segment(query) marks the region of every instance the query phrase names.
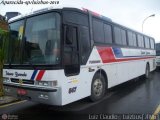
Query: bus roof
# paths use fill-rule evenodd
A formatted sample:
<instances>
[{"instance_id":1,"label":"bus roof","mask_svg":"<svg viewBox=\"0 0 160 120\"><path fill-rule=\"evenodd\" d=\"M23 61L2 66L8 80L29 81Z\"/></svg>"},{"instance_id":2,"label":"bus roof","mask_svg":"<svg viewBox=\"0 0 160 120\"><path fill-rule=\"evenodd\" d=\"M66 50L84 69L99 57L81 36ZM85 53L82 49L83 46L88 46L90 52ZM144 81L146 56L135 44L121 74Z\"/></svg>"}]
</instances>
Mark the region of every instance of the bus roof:
<instances>
[{"instance_id":1,"label":"bus roof","mask_svg":"<svg viewBox=\"0 0 160 120\"><path fill-rule=\"evenodd\" d=\"M71 9L74 10L72 9L77 10L87 13L85 12L89 12L94 16L96 16L107 20L108 21L113 21L111 19L102 15L100 15L100 14L85 8L76 8L62 7L55 7L57 8L53 7L47 7L49 8L45 8L34 11L23 15L19 15L10 19L9 22L11 22L21 18L26 17L30 15L32 15L43 12L56 9Z\"/></svg>"},{"instance_id":2,"label":"bus roof","mask_svg":"<svg viewBox=\"0 0 160 120\"><path fill-rule=\"evenodd\" d=\"M93 15L91 16L93 16L106 21L112 23L110 24L114 24L123 28L126 29L130 30L135 32L149 37L154 39L154 38L145 34L130 28L120 24L112 21L113 20L109 18L102 15L100 15L100 14L85 8L80 8L66 7L55 7L57 8L53 7L47 7L49 8L45 8L41 9L28 13L24 15L19 15L10 19L9 22L9 23L25 17L32 15L37 15L35 14L46 12L52 10L63 10L61 9L68 10L72 10L84 13L89 13Z\"/></svg>"},{"instance_id":3,"label":"bus roof","mask_svg":"<svg viewBox=\"0 0 160 120\"><path fill-rule=\"evenodd\" d=\"M30 15L32 15L43 12L55 9L64 9L61 7L56 7L58 8L52 7L47 7L49 8L45 8L33 11L34 12L30 12L28 13L23 15L19 15L10 19L9 22L11 22L17 20L21 18L26 17Z\"/></svg>"}]
</instances>

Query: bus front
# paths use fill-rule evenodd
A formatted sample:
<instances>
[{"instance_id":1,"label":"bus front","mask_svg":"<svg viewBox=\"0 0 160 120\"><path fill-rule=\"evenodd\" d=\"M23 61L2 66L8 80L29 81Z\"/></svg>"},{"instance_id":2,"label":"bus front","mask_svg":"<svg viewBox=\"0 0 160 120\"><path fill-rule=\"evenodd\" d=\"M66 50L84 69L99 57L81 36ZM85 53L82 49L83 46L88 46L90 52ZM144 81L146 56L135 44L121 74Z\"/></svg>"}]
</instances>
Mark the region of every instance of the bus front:
<instances>
[{"instance_id":1,"label":"bus front","mask_svg":"<svg viewBox=\"0 0 160 120\"><path fill-rule=\"evenodd\" d=\"M7 56L4 61L3 78L4 91L6 95L10 95L18 98L27 99L38 102L47 104L56 105L62 105L62 95L61 97L62 90L60 86L61 82L60 80L64 73L60 70L62 61L61 56L61 34L60 30L61 24L61 19L60 14L56 11L52 11L47 13L35 14L30 15L14 20L10 21L9 25L10 31L10 37L7 48Z\"/></svg>"}]
</instances>

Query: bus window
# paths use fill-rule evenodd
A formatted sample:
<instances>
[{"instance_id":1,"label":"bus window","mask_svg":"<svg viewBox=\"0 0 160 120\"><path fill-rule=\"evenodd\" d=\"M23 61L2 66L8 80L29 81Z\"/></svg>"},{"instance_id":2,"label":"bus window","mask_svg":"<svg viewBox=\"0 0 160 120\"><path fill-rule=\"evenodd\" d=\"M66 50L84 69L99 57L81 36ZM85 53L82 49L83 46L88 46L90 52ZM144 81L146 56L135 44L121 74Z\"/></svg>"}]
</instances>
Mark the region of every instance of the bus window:
<instances>
[{"instance_id":1,"label":"bus window","mask_svg":"<svg viewBox=\"0 0 160 120\"><path fill-rule=\"evenodd\" d=\"M138 34L138 46L140 47L144 47L144 43L143 36Z\"/></svg>"},{"instance_id":2,"label":"bus window","mask_svg":"<svg viewBox=\"0 0 160 120\"><path fill-rule=\"evenodd\" d=\"M128 42L129 46L137 46L136 35L136 34L130 31L126 32L129 34L127 34L128 36Z\"/></svg>"},{"instance_id":3,"label":"bus window","mask_svg":"<svg viewBox=\"0 0 160 120\"><path fill-rule=\"evenodd\" d=\"M153 39L150 39L151 49L155 49L155 44Z\"/></svg>"},{"instance_id":4,"label":"bus window","mask_svg":"<svg viewBox=\"0 0 160 120\"><path fill-rule=\"evenodd\" d=\"M136 35L135 33L132 34L133 42L133 46L137 47L135 46L137 46L137 42Z\"/></svg>"},{"instance_id":5,"label":"bus window","mask_svg":"<svg viewBox=\"0 0 160 120\"><path fill-rule=\"evenodd\" d=\"M104 43L104 33L103 26L103 22L99 21L100 20L93 19L93 37L95 42L100 43Z\"/></svg>"},{"instance_id":6,"label":"bus window","mask_svg":"<svg viewBox=\"0 0 160 120\"><path fill-rule=\"evenodd\" d=\"M132 32L128 31L128 42L129 46L133 46L133 43Z\"/></svg>"},{"instance_id":7,"label":"bus window","mask_svg":"<svg viewBox=\"0 0 160 120\"><path fill-rule=\"evenodd\" d=\"M112 43L112 30L110 25L104 24L104 31L105 39L105 43Z\"/></svg>"},{"instance_id":8,"label":"bus window","mask_svg":"<svg viewBox=\"0 0 160 120\"><path fill-rule=\"evenodd\" d=\"M116 44L120 44L121 46L121 37L120 28L116 27L114 27L114 31L115 41Z\"/></svg>"},{"instance_id":9,"label":"bus window","mask_svg":"<svg viewBox=\"0 0 160 120\"><path fill-rule=\"evenodd\" d=\"M114 33L115 39L115 43L121 45L126 45L126 31L122 29L121 29L118 27L114 27Z\"/></svg>"},{"instance_id":10,"label":"bus window","mask_svg":"<svg viewBox=\"0 0 160 120\"><path fill-rule=\"evenodd\" d=\"M126 45L127 44L126 39L126 31L122 29L121 30L121 37L122 45Z\"/></svg>"},{"instance_id":11,"label":"bus window","mask_svg":"<svg viewBox=\"0 0 160 120\"><path fill-rule=\"evenodd\" d=\"M148 37L145 37L145 48L150 48L150 42Z\"/></svg>"}]
</instances>

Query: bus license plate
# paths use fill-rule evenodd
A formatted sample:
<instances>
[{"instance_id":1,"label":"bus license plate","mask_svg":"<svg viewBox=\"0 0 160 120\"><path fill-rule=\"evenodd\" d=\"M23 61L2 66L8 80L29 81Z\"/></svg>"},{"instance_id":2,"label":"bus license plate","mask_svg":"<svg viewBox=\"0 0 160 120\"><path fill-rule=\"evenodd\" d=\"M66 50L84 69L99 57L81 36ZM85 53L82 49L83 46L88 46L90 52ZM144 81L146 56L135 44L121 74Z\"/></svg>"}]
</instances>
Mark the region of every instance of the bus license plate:
<instances>
[{"instance_id":1,"label":"bus license plate","mask_svg":"<svg viewBox=\"0 0 160 120\"><path fill-rule=\"evenodd\" d=\"M17 89L17 93L20 95L26 95L27 93L27 91L23 89Z\"/></svg>"}]
</instances>

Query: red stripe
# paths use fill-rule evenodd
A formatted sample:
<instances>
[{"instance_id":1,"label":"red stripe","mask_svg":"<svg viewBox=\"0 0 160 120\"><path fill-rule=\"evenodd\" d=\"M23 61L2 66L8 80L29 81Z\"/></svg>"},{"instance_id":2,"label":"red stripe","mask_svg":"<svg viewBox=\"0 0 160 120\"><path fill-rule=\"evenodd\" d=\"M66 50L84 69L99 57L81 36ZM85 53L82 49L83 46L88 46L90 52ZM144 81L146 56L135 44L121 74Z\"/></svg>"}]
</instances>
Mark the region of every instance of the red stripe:
<instances>
[{"instance_id":1,"label":"red stripe","mask_svg":"<svg viewBox=\"0 0 160 120\"><path fill-rule=\"evenodd\" d=\"M104 64L105 63L116 62L116 59L115 58L112 50L111 47L97 47L99 53Z\"/></svg>"},{"instance_id":2,"label":"red stripe","mask_svg":"<svg viewBox=\"0 0 160 120\"><path fill-rule=\"evenodd\" d=\"M45 70L40 70L40 72L39 72L37 77L36 78L37 81L40 81L42 78L45 72Z\"/></svg>"},{"instance_id":3,"label":"red stripe","mask_svg":"<svg viewBox=\"0 0 160 120\"><path fill-rule=\"evenodd\" d=\"M134 58L122 59L117 59L116 62L126 61L137 60L141 60L154 58L156 57L144 57L142 58Z\"/></svg>"},{"instance_id":4,"label":"red stripe","mask_svg":"<svg viewBox=\"0 0 160 120\"><path fill-rule=\"evenodd\" d=\"M124 58L116 59L113 52L111 47L97 47L98 51L103 62L104 63L120 62L126 61L137 60L149 59L154 58L156 57L148 57L134 58Z\"/></svg>"}]
</instances>

